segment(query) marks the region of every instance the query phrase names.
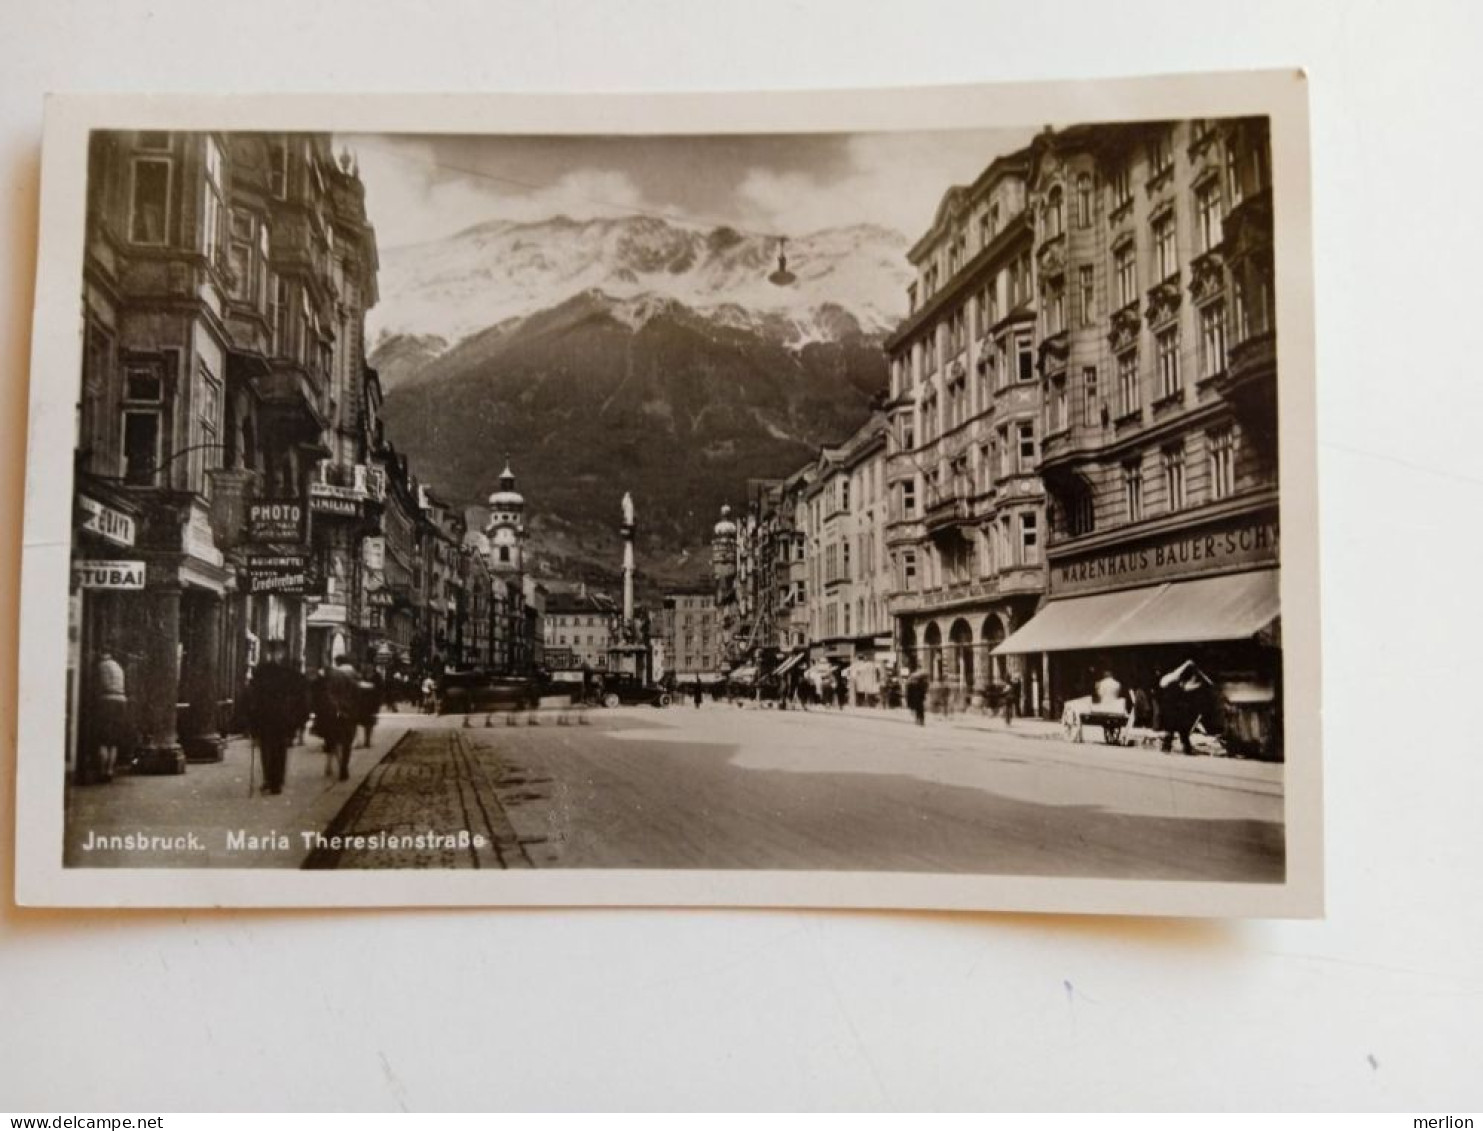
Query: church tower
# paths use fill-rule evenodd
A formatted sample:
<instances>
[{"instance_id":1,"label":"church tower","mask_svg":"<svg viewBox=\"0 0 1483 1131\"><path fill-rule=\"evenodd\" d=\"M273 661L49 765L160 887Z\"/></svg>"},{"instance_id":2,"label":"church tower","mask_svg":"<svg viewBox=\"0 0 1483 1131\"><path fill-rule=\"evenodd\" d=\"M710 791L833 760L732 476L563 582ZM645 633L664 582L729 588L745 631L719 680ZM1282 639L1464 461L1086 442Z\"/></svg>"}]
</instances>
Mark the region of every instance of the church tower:
<instances>
[{"instance_id":1,"label":"church tower","mask_svg":"<svg viewBox=\"0 0 1483 1131\"><path fill-rule=\"evenodd\" d=\"M491 570L501 576L518 578L523 572L523 558L525 531L524 520L525 500L515 489L515 478L507 462L499 480L499 489L489 497L490 518L486 531L489 543L489 562Z\"/></svg>"}]
</instances>

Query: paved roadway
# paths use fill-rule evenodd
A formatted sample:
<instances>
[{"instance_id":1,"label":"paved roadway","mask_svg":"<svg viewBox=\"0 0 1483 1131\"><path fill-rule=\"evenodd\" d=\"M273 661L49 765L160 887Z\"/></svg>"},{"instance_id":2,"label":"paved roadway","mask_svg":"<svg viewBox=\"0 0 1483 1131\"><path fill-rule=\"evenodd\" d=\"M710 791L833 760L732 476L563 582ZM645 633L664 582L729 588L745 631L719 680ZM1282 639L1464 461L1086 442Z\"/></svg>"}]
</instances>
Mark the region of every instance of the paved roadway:
<instances>
[{"instance_id":1,"label":"paved roadway","mask_svg":"<svg viewBox=\"0 0 1483 1131\"><path fill-rule=\"evenodd\" d=\"M924 729L890 718L748 709L708 702L703 708L628 708L564 713L471 720L400 718L408 734L372 772L329 828L338 835L470 831L486 839L488 847L403 852L381 848L317 853L309 867L621 867L886 870L1263 881L1281 879L1284 864L1281 767L1022 737L930 722Z\"/></svg>"}]
</instances>

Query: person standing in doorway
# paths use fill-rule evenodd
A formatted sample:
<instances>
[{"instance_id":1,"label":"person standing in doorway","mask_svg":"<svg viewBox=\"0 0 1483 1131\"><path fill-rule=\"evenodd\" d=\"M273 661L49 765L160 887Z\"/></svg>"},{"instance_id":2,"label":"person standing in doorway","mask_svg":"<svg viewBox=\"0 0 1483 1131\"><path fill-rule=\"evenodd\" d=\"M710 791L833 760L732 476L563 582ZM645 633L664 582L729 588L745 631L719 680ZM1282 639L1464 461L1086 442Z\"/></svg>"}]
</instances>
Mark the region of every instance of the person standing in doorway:
<instances>
[{"instance_id":1,"label":"person standing in doorway","mask_svg":"<svg viewBox=\"0 0 1483 1131\"><path fill-rule=\"evenodd\" d=\"M95 675L96 686L93 710L96 739L93 745L92 765L84 775L86 780L104 782L112 781L121 746L128 742L128 704L124 670L112 653L111 648L105 647L100 651Z\"/></svg>"},{"instance_id":2,"label":"person standing in doorway","mask_svg":"<svg viewBox=\"0 0 1483 1131\"><path fill-rule=\"evenodd\" d=\"M303 724L309 713L308 686L302 674L290 667L287 661L287 645L282 641L271 641L267 646L267 658L255 669L247 690L247 715L249 728L261 748L264 780L261 792L272 795L281 794L285 781L288 746Z\"/></svg>"}]
</instances>

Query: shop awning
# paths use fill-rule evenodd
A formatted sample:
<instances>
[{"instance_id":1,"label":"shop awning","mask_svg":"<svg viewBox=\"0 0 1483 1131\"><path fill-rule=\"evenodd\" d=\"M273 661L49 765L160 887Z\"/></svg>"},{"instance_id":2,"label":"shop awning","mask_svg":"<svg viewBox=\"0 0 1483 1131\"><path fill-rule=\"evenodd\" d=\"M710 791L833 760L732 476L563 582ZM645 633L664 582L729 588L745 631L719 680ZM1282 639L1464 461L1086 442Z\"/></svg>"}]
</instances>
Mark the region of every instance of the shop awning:
<instances>
[{"instance_id":1,"label":"shop awning","mask_svg":"<svg viewBox=\"0 0 1483 1131\"><path fill-rule=\"evenodd\" d=\"M1126 591L1052 601L1020 629L993 650L995 654L1018 654L1158 644L1250 639L1276 619L1281 611L1277 569L1174 582Z\"/></svg>"},{"instance_id":2,"label":"shop awning","mask_svg":"<svg viewBox=\"0 0 1483 1131\"><path fill-rule=\"evenodd\" d=\"M743 665L731 671L728 678L733 682L742 683L751 683L756 679L757 669L754 665Z\"/></svg>"}]
</instances>

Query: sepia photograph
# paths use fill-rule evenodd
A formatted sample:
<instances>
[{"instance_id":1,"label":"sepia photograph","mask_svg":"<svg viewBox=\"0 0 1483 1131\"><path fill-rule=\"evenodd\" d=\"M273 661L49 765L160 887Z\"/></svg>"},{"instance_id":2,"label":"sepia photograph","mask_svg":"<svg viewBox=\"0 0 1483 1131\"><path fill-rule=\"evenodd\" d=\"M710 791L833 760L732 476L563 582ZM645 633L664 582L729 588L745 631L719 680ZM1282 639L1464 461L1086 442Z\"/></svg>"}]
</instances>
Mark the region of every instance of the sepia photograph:
<instances>
[{"instance_id":1,"label":"sepia photograph","mask_svg":"<svg viewBox=\"0 0 1483 1131\"><path fill-rule=\"evenodd\" d=\"M88 883L29 888L36 902L119 902L140 901L163 902L278 902L316 902L706 902L1123 908L1167 887L1195 914L1318 911L1316 601L1287 606L1293 547L1315 594L1310 356L1285 336L1309 337L1306 150L1273 143L1300 78L1267 74L1234 85L1281 95L1242 100L1213 78L1109 85L1103 116L1067 117L1053 96L887 128L832 111L794 127L701 129L638 109L612 132L536 114L519 128L405 127L403 117L304 112L300 129L255 124L252 99L89 120L88 105L65 120L75 210L44 223L42 255L55 280L56 368L36 369L32 384L76 411L33 416L33 457L67 464L55 509L70 513L66 591L29 614L51 634L21 678L48 682L43 743L22 743L21 816L56 832L26 849L41 873ZM435 876L518 872L534 876L437 887ZM397 886L351 886L369 871Z\"/></svg>"}]
</instances>

